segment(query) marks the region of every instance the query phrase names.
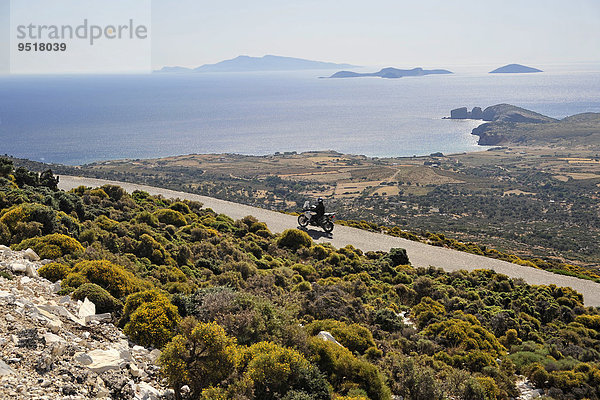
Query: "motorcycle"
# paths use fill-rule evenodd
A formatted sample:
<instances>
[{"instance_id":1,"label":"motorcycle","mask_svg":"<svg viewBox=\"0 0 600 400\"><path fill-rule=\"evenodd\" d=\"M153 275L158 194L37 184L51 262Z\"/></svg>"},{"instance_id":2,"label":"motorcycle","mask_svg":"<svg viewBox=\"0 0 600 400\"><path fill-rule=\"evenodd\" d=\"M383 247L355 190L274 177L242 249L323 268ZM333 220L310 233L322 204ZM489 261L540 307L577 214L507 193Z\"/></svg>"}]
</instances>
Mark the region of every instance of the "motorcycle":
<instances>
[{"instance_id":1,"label":"motorcycle","mask_svg":"<svg viewBox=\"0 0 600 400\"><path fill-rule=\"evenodd\" d=\"M298 225L304 228L309 225L321 227L326 233L331 233L334 227L335 213L325 213L321 219L317 222L313 209L308 201L304 204L302 212L298 217Z\"/></svg>"}]
</instances>

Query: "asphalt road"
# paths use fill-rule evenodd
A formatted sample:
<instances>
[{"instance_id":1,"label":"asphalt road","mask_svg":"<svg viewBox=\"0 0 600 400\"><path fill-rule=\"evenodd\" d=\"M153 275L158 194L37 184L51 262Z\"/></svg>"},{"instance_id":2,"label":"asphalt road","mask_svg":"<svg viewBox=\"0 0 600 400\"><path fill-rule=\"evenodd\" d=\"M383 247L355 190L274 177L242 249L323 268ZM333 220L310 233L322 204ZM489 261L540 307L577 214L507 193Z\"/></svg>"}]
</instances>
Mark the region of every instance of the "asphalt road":
<instances>
[{"instance_id":1,"label":"asphalt road","mask_svg":"<svg viewBox=\"0 0 600 400\"><path fill-rule=\"evenodd\" d=\"M412 265L426 267L431 266L440 267L447 271L485 269L490 269L514 278L521 278L530 284L553 284L571 287L583 294L585 304L589 306L600 306L600 284L590 281L552 273L546 271L445 248L438 247L373 232L337 225L331 237L326 236L319 227L307 230L316 242L328 242L339 248L350 244L364 251L388 251L392 248L398 247L406 249ZM107 184L116 184L128 191L142 190L154 195L161 195L167 198L178 198L202 202L207 207L236 219L251 215L266 223L271 231L277 233L290 228L297 228L297 217L263 209L199 195L131 183L61 175L58 188L68 190L82 185L95 187Z\"/></svg>"}]
</instances>

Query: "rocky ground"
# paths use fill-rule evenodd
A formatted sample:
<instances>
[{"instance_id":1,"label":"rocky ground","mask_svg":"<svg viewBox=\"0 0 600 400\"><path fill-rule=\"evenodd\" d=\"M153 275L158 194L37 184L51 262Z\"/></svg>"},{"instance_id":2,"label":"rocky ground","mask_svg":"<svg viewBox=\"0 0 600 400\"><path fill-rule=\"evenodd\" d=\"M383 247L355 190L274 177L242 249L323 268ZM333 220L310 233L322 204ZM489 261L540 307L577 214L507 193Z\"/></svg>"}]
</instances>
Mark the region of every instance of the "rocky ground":
<instances>
[{"instance_id":1,"label":"rocky ground","mask_svg":"<svg viewBox=\"0 0 600 400\"><path fill-rule=\"evenodd\" d=\"M90 301L75 302L68 296L58 296L60 286L38 276L37 269L47 261L41 259L32 251L12 251L4 246L0 246L0 399L77 399L100 398L149 400L154 399L173 398L173 392L161 385L158 366L154 363L161 352L134 345L111 321L110 314L95 315L95 306Z\"/></svg>"},{"instance_id":2,"label":"rocky ground","mask_svg":"<svg viewBox=\"0 0 600 400\"><path fill-rule=\"evenodd\" d=\"M15 251L0 245L0 399L102 399L143 400L174 399L174 393L161 384L158 367L155 363L161 351L147 349L129 342L121 330L112 324L110 314L95 314L95 305L88 300L74 301L68 296L59 296L60 283L55 284L38 276L37 269L50 260L40 260L33 250ZM544 393L534 388L526 379L520 379L518 385L521 395L518 399L529 400L539 397ZM320 332L319 337L338 343L328 332ZM403 314L404 321L411 322Z\"/></svg>"}]
</instances>

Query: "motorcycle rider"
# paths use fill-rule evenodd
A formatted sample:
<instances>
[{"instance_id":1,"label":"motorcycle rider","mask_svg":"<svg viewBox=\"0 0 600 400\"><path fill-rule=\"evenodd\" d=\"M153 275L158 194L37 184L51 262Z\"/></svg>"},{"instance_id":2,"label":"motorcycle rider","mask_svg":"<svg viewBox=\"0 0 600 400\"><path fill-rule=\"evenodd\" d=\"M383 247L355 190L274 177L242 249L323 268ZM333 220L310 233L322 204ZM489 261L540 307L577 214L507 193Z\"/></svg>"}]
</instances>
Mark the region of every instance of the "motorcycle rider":
<instances>
[{"instance_id":1,"label":"motorcycle rider","mask_svg":"<svg viewBox=\"0 0 600 400\"><path fill-rule=\"evenodd\" d=\"M317 205L313 208L313 212L315 213L312 217L314 221L320 221L323 216L324 216L325 212L325 208L324 204L323 199L322 197L319 197L317 201Z\"/></svg>"}]
</instances>

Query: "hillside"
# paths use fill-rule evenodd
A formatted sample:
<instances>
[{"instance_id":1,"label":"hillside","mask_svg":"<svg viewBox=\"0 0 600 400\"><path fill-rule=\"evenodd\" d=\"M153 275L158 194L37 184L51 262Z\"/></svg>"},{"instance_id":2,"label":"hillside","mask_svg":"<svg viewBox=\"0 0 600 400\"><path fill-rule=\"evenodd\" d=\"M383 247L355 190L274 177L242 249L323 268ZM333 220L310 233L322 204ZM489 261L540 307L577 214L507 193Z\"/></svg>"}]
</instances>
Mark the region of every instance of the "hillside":
<instances>
[{"instance_id":1,"label":"hillside","mask_svg":"<svg viewBox=\"0 0 600 400\"><path fill-rule=\"evenodd\" d=\"M293 229L275 235L252 216L234 220L191 201L170 200L141 191L128 193L113 184L97 188L79 187L67 193L56 190L56 179L48 170L40 176L2 162L0 172L0 241L16 251L32 248L43 260L38 275L53 282L60 280L60 294L86 297L110 314L133 343L162 349L157 361L160 372L178 396L195 399L287 399L387 400L397 395L405 399L494 399L518 397L517 374L524 374L538 389L527 393L530 398L543 392L557 399L599 399L600 353L600 310L583 306L581 295L568 288L533 286L487 270L446 272L433 268L413 268L402 248L384 252L364 252L351 246L338 248L325 244L315 244L305 232ZM22 281L21 269L1 264L0 281L3 289ZM134 398L127 384L116 378L111 397L125 399ZM30 368L17 364L18 352L3 356L0 371ZM83 378L73 377L67 395L80 394L86 378L95 379L93 374ZM29 332L22 344L41 346L33 337L43 333L43 327ZM1 297L2 317L16 309ZM59 393L54 380L47 380L46 393ZM36 382L47 374L43 369L30 372ZM62 379L70 379L68 372L61 372ZM7 331L1 339L11 340Z\"/></svg>"},{"instance_id":2,"label":"hillside","mask_svg":"<svg viewBox=\"0 0 600 400\"><path fill-rule=\"evenodd\" d=\"M483 124L473 130L473 134L479 136L479 145L503 145L507 144L522 145L538 145L567 148L582 147L590 149L600 149L600 113L586 113L564 118L563 120L542 123L536 122L507 122L502 118L496 120L496 122Z\"/></svg>"}]
</instances>

